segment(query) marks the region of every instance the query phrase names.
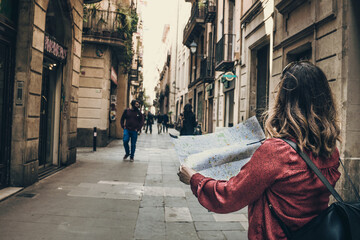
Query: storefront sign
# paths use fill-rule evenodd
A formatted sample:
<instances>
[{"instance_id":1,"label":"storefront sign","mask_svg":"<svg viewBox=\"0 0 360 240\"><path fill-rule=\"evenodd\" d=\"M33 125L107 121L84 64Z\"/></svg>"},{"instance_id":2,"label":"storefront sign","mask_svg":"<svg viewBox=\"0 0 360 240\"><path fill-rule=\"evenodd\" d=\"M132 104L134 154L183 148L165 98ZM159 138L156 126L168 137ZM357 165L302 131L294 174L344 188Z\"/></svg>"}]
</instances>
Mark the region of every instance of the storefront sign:
<instances>
[{"instance_id":1,"label":"storefront sign","mask_svg":"<svg viewBox=\"0 0 360 240\"><path fill-rule=\"evenodd\" d=\"M67 49L59 43L53 38L47 34L45 35L44 48L45 53L54 58L62 62L63 62L66 60L67 54Z\"/></svg>"},{"instance_id":2,"label":"storefront sign","mask_svg":"<svg viewBox=\"0 0 360 240\"><path fill-rule=\"evenodd\" d=\"M223 84L223 90L224 92L234 88L235 84L235 81L233 81L237 76L232 72L228 71L230 72L226 72L223 76L222 74L221 81Z\"/></svg>"},{"instance_id":3,"label":"storefront sign","mask_svg":"<svg viewBox=\"0 0 360 240\"><path fill-rule=\"evenodd\" d=\"M223 80L230 81L234 80L236 77L237 76L233 73L231 72L227 72L222 76Z\"/></svg>"},{"instance_id":4,"label":"storefront sign","mask_svg":"<svg viewBox=\"0 0 360 240\"><path fill-rule=\"evenodd\" d=\"M111 68L111 79L114 83L115 84L117 85L118 80L117 79L117 74L114 68L112 66Z\"/></svg>"}]
</instances>

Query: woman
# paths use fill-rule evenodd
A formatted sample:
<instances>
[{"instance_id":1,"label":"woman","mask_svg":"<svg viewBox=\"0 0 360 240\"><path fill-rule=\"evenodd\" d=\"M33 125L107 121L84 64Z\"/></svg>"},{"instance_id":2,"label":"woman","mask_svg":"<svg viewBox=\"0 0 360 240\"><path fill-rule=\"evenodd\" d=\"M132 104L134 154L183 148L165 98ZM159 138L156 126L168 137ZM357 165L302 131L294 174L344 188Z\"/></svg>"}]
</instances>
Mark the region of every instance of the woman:
<instances>
[{"instance_id":1,"label":"woman","mask_svg":"<svg viewBox=\"0 0 360 240\"><path fill-rule=\"evenodd\" d=\"M186 135L193 135L194 133L194 126L195 128L197 124L196 122L194 113L192 111L192 107L189 103L184 106L183 121L182 127L180 131L180 134L181 136Z\"/></svg>"},{"instance_id":2,"label":"woman","mask_svg":"<svg viewBox=\"0 0 360 240\"><path fill-rule=\"evenodd\" d=\"M300 228L328 207L330 193L324 185L312 171L308 168L303 160L289 145L279 138L287 138L297 143L300 149L306 153L333 186L338 181L340 174L338 170L339 162L339 153L335 145L340 133L332 93L325 75L319 68L308 62L295 62L285 67L281 76L280 87L273 109L269 113L265 125L267 140L259 147L250 160L241 170L238 175L227 181L218 181L204 176L185 166L180 167L179 177L184 183L191 184L191 188L194 194L205 208L218 213L227 213L236 211L248 205L248 216L249 220L248 239L287 239L276 219L272 215L268 206L270 202L279 217L292 231Z\"/></svg>"}]
</instances>

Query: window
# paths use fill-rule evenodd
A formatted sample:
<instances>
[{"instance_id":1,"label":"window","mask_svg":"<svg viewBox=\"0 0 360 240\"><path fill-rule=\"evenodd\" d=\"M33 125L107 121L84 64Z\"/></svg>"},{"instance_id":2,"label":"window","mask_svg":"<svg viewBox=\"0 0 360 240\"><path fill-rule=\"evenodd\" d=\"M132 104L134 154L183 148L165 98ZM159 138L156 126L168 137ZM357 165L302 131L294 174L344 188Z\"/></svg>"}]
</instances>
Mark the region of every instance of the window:
<instances>
[{"instance_id":1,"label":"window","mask_svg":"<svg viewBox=\"0 0 360 240\"><path fill-rule=\"evenodd\" d=\"M311 43L309 42L295 49L288 52L287 55L287 61L290 62L296 61L307 60L311 61L312 57L312 52Z\"/></svg>"}]
</instances>

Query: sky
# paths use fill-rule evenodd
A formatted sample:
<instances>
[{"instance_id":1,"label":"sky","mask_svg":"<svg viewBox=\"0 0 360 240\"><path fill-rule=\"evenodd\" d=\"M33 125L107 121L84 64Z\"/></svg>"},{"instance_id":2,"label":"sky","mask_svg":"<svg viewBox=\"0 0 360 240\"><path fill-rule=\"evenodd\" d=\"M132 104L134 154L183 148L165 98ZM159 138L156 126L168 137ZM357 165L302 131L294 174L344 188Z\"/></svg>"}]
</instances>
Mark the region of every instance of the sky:
<instances>
[{"instance_id":1,"label":"sky","mask_svg":"<svg viewBox=\"0 0 360 240\"><path fill-rule=\"evenodd\" d=\"M144 87L146 90L146 95L150 95L149 103L152 104L152 102L155 97L154 87L155 87L159 78L158 66L163 66L164 63L162 59L160 59L163 54L159 52L167 50L165 50L161 40L163 34L164 26L167 24L174 25L176 22L177 13L176 15L177 1L179 0L143 0L144 4L142 11L143 25L143 42L144 48L143 61Z\"/></svg>"}]
</instances>

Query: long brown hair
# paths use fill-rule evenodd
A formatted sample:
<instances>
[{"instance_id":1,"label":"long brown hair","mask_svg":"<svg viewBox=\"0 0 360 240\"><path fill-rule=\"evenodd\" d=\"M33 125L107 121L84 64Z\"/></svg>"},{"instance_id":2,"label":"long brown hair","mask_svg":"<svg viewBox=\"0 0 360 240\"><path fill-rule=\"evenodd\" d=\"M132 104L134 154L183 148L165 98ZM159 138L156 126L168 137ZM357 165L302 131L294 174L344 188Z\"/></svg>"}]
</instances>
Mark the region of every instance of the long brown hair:
<instances>
[{"instance_id":1,"label":"long brown hair","mask_svg":"<svg viewBox=\"0 0 360 240\"><path fill-rule=\"evenodd\" d=\"M267 113L267 117L265 123L265 131L268 138L277 137L288 137L296 139L299 147L302 150L306 149L312 152L316 156L320 156L329 157L336 147L336 141L340 139L340 129L338 124L336 108L330 87L326 77L322 70L308 61L292 62L284 68L279 85L279 90L273 108Z\"/></svg>"}]
</instances>

